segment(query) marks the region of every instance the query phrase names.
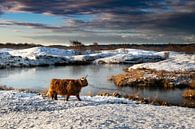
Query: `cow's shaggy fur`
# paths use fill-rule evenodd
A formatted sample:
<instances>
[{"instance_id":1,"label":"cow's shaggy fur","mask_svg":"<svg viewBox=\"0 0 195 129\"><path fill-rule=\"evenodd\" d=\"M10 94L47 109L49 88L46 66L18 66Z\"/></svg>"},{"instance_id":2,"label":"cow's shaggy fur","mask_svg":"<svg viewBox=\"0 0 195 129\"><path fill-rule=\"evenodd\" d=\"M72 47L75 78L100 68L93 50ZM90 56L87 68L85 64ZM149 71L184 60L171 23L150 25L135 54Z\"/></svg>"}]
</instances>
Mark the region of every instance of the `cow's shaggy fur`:
<instances>
[{"instance_id":1,"label":"cow's shaggy fur","mask_svg":"<svg viewBox=\"0 0 195 129\"><path fill-rule=\"evenodd\" d=\"M82 87L84 87L88 85L88 81L87 81L86 77L81 77L83 78L75 80L73 79L53 79L51 80L49 89L47 95L53 99L57 100L57 95L67 95L66 100L68 101L70 95L75 95L78 99L80 102L81 100L79 96L79 92L80 93Z\"/></svg>"}]
</instances>

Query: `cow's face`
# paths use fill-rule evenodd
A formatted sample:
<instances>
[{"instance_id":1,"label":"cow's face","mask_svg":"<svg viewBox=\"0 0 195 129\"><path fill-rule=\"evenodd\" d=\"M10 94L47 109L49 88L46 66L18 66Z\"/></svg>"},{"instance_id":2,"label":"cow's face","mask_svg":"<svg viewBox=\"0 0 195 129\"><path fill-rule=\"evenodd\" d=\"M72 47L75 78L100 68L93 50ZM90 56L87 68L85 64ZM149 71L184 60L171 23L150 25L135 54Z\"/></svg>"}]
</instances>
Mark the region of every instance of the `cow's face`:
<instances>
[{"instance_id":1,"label":"cow's face","mask_svg":"<svg viewBox=\"0 0 195 129\"><path fill-rule=\"evenodd\" d=\"M83 77L80 79L82 84L82 87L84 87L88 85L88 82L86 78L88 76L84 77Z\"/></svg>"}]
</instances>

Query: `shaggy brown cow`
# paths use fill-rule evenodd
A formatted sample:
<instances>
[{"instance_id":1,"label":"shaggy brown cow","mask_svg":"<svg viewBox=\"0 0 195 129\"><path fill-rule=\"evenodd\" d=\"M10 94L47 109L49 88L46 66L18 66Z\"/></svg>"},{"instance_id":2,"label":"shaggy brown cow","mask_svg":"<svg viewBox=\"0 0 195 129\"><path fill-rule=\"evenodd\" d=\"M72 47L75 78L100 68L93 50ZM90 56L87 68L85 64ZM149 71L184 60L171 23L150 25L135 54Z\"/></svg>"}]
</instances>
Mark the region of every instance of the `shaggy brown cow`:
<instances>
[{"instance_id":1,"label":"shaggy brown cow","mask_svg":"<svg viewBox=\"0 0 195 129\"><path fill-rule=\"evenodd\" d=\"M50 83L50 87L48 91L47 95L53 99L57 100L57 95L67 95L66 100L68 101L70 95L76 95L76 96L80 102L81 100L79 96L79 92L80 93L82 87L84 87L88 85L88 82L86 78L87 76L85 77L81 77L83 78L75 80L73 79L52 79Z\"/></svg>"}]
</instances>

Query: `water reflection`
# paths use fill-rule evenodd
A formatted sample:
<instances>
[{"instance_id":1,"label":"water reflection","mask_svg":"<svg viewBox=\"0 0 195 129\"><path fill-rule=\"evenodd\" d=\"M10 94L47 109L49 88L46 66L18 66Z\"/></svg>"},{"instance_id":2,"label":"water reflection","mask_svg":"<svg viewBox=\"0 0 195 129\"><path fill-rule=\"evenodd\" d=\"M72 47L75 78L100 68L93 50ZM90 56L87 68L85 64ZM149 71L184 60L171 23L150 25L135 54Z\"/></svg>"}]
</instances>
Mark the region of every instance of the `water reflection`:
<instances>
[{"instance_id":1,"label":"water reflection","mask_svg":"<svg viewBox=\"0 0 195 129\"><path fill-rule=\"evenodd\" d=\"M25 68L5 69L1 69L0 72L0 85L5 85L20 88L39 88L48 86L51 79L54 78L79 78L82 76L88 75L88 79L89 83L95 85L95 87L110 87L115 88L115 87L112 82L108 81L107 80L107 79L110 75L115 74L121 73L122 69L128 66L122 65L90 65L86 66L75 66L55 67L45 67L29 68Z\"/></svg>"},{"instance_id":2,"label":"water reflection","mask_svg":"<svg viewBox=\"0 0 195 129\"><path fill-rule=\"evenodd\" d=\"M126 87L121 89L123 90L121 91L125 91L124 93L128 92L130 94L135 94L140 96L143 97L155 98L163 100L173 104L181 104L184 99L182 96L183 90L184 89L176 89L178 88L173 89L169 89L157 88L151 88L145 87L147 88L142 87L142 88L133 87L129 88L130 87Z\"/></svg>"},{"instance_id":3,"label":"water reflection","mask_svg":"<svg viewBox=\"0 0 195 129\"><path fill-rule=\"evenodd\" d=\"M88 75L88 80L89 84L90 85L82 89L81 94L82 95L86 95L89 91L93 94L97 94L99 92L104 91L112 93L115 91L117 91L123 94L136 94L143 97L149 97L158 98L169 102L175 104L181 103L183 101L182 94L183 90L179 89L169 90L160 89L156 88L145 88L127 87L120 89L114 86L113 82L106 80L112 75L121 73L124 68L129 67L126 65L89 65L85 66L76 66L54 67L47 67L25 68L3 69L0 70L0 85L5 85L14 87L19 88L30 88L37 89L42 88L49 87L49 83L51 79L56 78L79 78L82 76Z\"/></svg>"}]
</instances>

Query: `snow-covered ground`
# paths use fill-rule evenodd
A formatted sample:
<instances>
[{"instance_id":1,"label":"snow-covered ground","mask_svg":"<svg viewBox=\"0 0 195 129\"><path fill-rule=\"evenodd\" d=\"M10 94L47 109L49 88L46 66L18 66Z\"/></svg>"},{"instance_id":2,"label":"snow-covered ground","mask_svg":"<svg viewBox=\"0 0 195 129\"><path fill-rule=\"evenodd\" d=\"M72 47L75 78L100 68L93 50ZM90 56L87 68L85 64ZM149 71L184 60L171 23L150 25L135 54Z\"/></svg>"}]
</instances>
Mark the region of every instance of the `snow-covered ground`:
<instances>
[{"instance_id":1,"label":"snow-covered ground","mask_svg":"<svg viewBox=\"0 0 195 129\"><path fill-rule=\"evenodd\" d=\"M0 68L13 67L20 67L27 66L25 67L32 66L48 65L63 64L71 64L75 62L83 62L104 63L133 63L152 62L157 61L165 59L164 52L148 51L132 49L121 49L102 51L96 53L88 52L81 52L74 50L66 50L54 48L40 47L33 47L35 48L23 49L19 50L7 49L0 49L0 60L1 60L0 64Z\"/></svg>"},{"instance_id":2,"label":"snow-covered ground","mask_svg":"<svg viewBox=\"0 0 195 129\"><path fill-rule=\"evenodd\" d=\"M29 93L21 93L14 91L0 91L0 128L5 129L9 129L14 128L21 129L25 128L27 129L31 128L36 129L52 129L75 128L86 128L90 129L101 128L152 128L191 129L195 128L195 109L179 107L153 106L154 105L137 104L134 102L121 98L107 97L93 96L95 97L81 96L83 101L77 101L76 97L71 97L69 102L63 100L63 98L56 101L45 99L38 95Z\"/></svg>"},{"instance_id":3,"label":"snow-covered ground","mask_svg":"<svg viewBox=\"0 0 195 129\"><path fill-rule=\"evenodd\" d=\"M136 49L125 49L123 48L114 50L110 50L100 51L96 53L94 53L90 51L85 52L81 52L76 50L67 50L54 48L40 47L33 47L35 48L23 49L19 50L7 49L0 49L0 68L13 67L23 67L47 65L64 64L72 64L75 62L88 62L100 64L121 64L119 63L131 64L144 63L142 64L135 65L131 67L129 67L134 69L139 68L148 68L160 70L175 71L188 71L195 70L195 54L186 54L174 52L166 52L164 51L160 52L152 51L148 51ZM165 54L169 53L169 57ZM157 62L155 63L150 63L152 62Z\"/></svg>"},{"instance_id":4,"label":"snow-covered ground","mask_svg":"<svg viewBox=\"0 0 195 129\"><path fill-rule=\"evenodd\" d=\"M195 54L185 54L173 52L170 52L169 57L168 59L161 61L153 63L147 63L137 64L130 67L128 68L131 69L143 68L152 69L160 70L171 71L195 71Z\"/></svg>"},{"instance_id":5,"label":"snow-covered ground","mask_svg":"<svg viewBox=\"0 0 195 129\"><path fill-rule=\"evenodd\" d=\"M117 64L123 63L127 64L131 64L147 62L152 62L159 61L165 59L165 54L164 52L148 51L137 49L128 49L120 48L122 49L117 49L113 51L110 51L114 53L112 56L106 57L104 58L100 58L94 61L94 62L99 63L114 64L112 63Z\"/></svg>"}]
</instances>

